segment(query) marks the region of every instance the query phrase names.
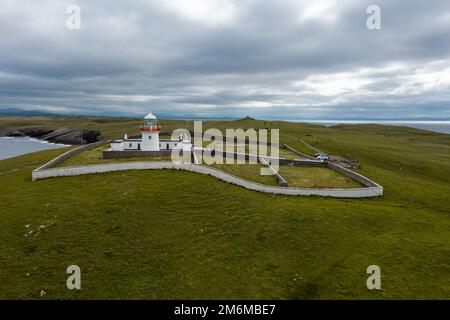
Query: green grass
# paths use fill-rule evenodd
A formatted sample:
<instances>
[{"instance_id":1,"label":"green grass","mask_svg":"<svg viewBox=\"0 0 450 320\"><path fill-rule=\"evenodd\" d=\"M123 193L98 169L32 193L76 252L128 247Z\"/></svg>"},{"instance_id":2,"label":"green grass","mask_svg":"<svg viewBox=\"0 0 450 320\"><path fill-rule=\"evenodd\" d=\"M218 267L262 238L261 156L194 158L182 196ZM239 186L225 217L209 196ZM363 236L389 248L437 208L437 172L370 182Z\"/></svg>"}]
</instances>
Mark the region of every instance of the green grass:
<instances>
[{"instance_id":1,"label":"green grass","mask_svg":"<svg viewBox=\"0 0 450 320\"><path fill-rule=\"evenodd\" d=\"M385 195L379 198L363 199L341 199L271 195L248 190L205 175L173 170L133 171L50 179L31 182L31 171L64 151L50 150L0 161L0 231L0 298L39 299L39 291L46 290L45 299L95 299L137 298L154 299L232 299L448 299L450 295L450 137L446 135L405 128L367 125L329 128L296 123L244 120L232 122L217 122L217 127L279 127L282 134L289 135L293 145L299 137L326 152L356 159L361 165L357 171L383 185ZM122 120L115 123L73 120L76 125L95 129L97 124L105 135L115 135L120 128L132 128L133 121ZM82 291L66 290L66 267L72 264L80 265L82 274ZM382 274L382 290L369 291L366 287L366 267L373 264L380 265ZM23 236L30 230L36 230L40 224L48 226L36 236ZM34 118L16 119L17 123L38 124ZM216 125L209 121L204 127Z\"/></svg>"},{"instance_id":2,"label":"green grass","mask_svg":"<svg viewBox=\"0 0 450 320\"><path fill-rule=\"evenodd\" d=\"M311 188L361 188L363 186L354 180L348 177L338 173L328 168L314 167L280 166L278 172L288 183L288 187Z\"/></svg>"},{"instance_id":3,"label":"green grass","mask_svg":"<svg viewBox=\"0 0 450 320\"><path fill-rule=\"evenodd\" d=\"M279 150L279 157L289 159L289 160L296 159L301 159L302 157L287 149L281 148Z\"/></svg>"},{"instance_id":4,"label":"green grass","mask_svg":"<svg viewBox=\"0 0 450 320\"><path fill-rule=\"evenodd\" d=\"M261 175L259 170L263 167L259 164L250 164L216 164L212 165L212 167L234 175L250 181L253 181L261 184L272 185L278 185L275 177L273 176Z\"/></svg>"}]
</instances>

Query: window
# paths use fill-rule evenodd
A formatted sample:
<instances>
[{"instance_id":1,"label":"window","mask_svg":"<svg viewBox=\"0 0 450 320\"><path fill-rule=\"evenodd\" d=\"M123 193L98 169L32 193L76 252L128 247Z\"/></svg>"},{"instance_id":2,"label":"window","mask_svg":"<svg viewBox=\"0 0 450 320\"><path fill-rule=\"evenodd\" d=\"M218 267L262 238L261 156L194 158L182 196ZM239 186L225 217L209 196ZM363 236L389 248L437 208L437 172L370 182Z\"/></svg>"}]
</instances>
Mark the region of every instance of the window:
<instances>
[{"instance_id":1,"label":"window","mask_svg":"<svg viewBox=\"0 0 450 320\"><path fill-rule=\"evenodd\" d=\"M152 136L150 135L148 137L150 141L152 138Z\"/></svg>"},{"instance_id":2,"label":"window","mask_svg":"<svg viewBox=\"0 0 450 320\"><path fill-rule=\"evenodd\" d=\"M132 143L129 143L129 147L131 148L132 147Z\"/></svg>"},{"instance_id":3,"label":"window","mask_svg":"<svg viewBox=\"0 0 450 320\"><path fill-rule=\"evenodd\" d=\"M149 127L156 127L158 125L157 120L153 119L144 119L144 126Z\"/></svg>"}]
</instances>

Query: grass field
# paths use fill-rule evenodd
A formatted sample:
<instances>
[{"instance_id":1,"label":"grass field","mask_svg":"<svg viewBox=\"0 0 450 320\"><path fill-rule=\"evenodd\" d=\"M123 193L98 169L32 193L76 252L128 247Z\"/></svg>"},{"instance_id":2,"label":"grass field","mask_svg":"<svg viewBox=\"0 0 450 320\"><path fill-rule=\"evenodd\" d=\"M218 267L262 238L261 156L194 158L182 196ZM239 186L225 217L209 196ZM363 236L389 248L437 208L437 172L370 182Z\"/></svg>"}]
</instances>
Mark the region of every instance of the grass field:
<instances>
[{"instance_id":1,"label":"grass field","mask_svg":"<svg viewBox=\"0 0 450 320\"><path fill-rule=\"evenodd\" d=\"M328 168L312 167L280 166L278 172L288 183L289 187L310 188L362 188L363 186L354 180L348 177L338 173Z\"/></svg>"},{"instance_id":2,"label":"grass field","mask_svg":"<svg viewBox=\"0 0 450 320\"><path fill-rule=\"evenodd\" d=\"M212 167L234 175L250 181L253 181L261 184L270 185L278 185L276 178L273 176L261 175L259 170L263 167L259 164L241 164L237 165L227 164L213 164Z\"/></svg>"},{"instance_id":3,"label":"grass field","mask_svg":"<svg viewBox=\"0 0 450 320\"><path fill-rule=\"evenodd\" d=\"M299 138L326 152L356 159L360 164L358 172L383 185L385 195L379 198L363 199L340 199L270 195L247 190L204 175L172 170L133 171L50 179L31 183L31 171L64 151L51 150L0 161L0 182L2 186L0 214L0 298L33 299L94 299L137 298L154 299L201 298L286 299L449 299L450 292L450 136L407 128L372 125L348 125L328 128L308 124L243 120L231 122L204 123L204 127L279 127L282 141L303 152L311 153ZM101 130L105 137L114 137L130 131L139 120L19 118L1 118L0 127L14 124L48 127L65 125ZM66 267L72 264L80 265L82 275L82 291L69 291L66 287ZM366 267L373 264L380 265L382 274L382 290L369 291L366 287ZM166 124L183 127L185 122L173 122ZM47 293L40 298L41 289Z\"/></svg>"},{"instance_id":4,"label":"grass field","mask_svg":"<svg viewBox=\"0 0 450 320\"><path fill-rule=\"evenodd\" d=\"M302 159L302 157L296 154L289 150L282 148L280 148L279 151L279 157L288 159L292 160L293 159Z\"/></svg>"}]
</instances>

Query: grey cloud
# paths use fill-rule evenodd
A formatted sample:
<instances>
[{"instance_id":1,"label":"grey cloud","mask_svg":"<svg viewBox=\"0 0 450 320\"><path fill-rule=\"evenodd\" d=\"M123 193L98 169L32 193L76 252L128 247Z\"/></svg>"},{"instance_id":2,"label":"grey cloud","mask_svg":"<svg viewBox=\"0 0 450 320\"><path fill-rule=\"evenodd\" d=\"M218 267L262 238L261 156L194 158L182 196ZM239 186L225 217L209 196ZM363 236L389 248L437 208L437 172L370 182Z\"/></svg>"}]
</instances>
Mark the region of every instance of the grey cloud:
<instances>
[{"instance_id":1,"label":"grey cloud","mask_svg":"<svg viewBox=\"0 0 450 320\"><path fill-rule=\"evenodd\" d=\"M382 11L382 31L369 31L365 26L367 15L364 11L372 1L339 1L316 17L300 20L308 5L314 5L318 1L270 0L235 1L235 14L229 23L213 25L187 17L164 6L162 2L130 0L125 4L119 1L6 1L0 14L0 108L17 108L59 110L70 113L127 114L142 114L149 110L178 116L239 117L249 114L258 117L275 118L393 118L438 118L438 113L449 118L449 96L450 82L445 72L450 70L450 2L437 0L425 1L416 0L376 1ZM80 6L82 14L82 30L69 31L65 28L66 6L74 3ZM439 68L432 67L438 62Z\"/></svg>"}]
</instances>

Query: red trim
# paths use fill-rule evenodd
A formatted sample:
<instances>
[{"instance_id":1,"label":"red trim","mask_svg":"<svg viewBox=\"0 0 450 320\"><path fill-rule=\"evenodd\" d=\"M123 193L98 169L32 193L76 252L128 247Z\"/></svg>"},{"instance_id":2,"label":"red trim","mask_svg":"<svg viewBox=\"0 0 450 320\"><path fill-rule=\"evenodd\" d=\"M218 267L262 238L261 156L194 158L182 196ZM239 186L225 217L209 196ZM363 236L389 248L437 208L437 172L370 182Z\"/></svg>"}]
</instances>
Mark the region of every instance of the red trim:
<instances>
[{"instance_id":1,"label":"red trim","mask_svg":"<svg viewBox=\"0 0 450 320\"><path fill-rule=\"evenodd\" d=\"M159 126L155 127L145 127L141 126L140 129L141 132L160 132L160 128Z\"/></svg>"}]
</instances>

